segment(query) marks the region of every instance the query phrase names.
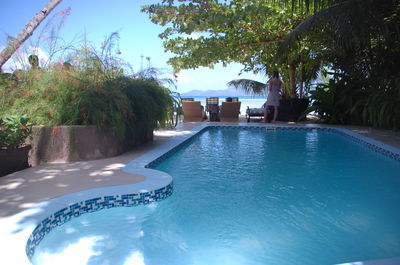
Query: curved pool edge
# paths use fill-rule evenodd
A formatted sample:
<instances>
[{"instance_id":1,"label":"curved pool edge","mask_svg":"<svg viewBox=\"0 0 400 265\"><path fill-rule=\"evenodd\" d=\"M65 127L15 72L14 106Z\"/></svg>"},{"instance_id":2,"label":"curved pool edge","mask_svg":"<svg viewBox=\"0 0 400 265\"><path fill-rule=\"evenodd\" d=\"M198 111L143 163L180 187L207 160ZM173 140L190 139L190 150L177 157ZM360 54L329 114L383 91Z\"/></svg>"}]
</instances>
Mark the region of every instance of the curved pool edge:
<instances>
[{"instance_id":1,"label":"curved pool edge","mask_svg":"<svg viewBox=\"0 0 400 265\"><path fill-rule=\"evenodd\" d=\"M77 217L83 214L107 208L141 205L156 201L162 200L172 194L173 189L171 176L163 172L148 168L155 166L173 154L179 147L201 131L211 128L253 129L292 130L314 130L327 131L337 133L354 141L366 147L391 158L400 161L400 150L397 149L375 140L355 133L347 129L334 127L304 126L278 126L270 125L254 126L247 124L246 126L242 125L217 124L196 127L186 134L179 136L135 159L128 163L123 170L129 173L142 175L146 176L145 181L135 184L121 186L112 192L111 191L114 187L105 187L100 190L107 190L99 193L102 194L115 194L113 195L106 195L93 198L93 193L91 199L72 204L54 213L39 223L34 230L28 240L26 247L26 253L29 259L33 256L35 248L45 236L48 233L55 227L63 224L72 218ZM83 191L82 193L88 196L90 191ZM77 194L68 194L76 199ZM123 190L126 192L131 191L131 193L124 193ZM132 189L136 191L133 194Z\"/></svg>"},{"instance_id":2,"label":"curved pool edge","mask_svg":"<svg viewBox=\"0 0 400 265\"><path fill-rule=\"evenodd\" d=\"M122 170L128 173L145 176L145 180L137 183L124 185L95 188L69 194L55 198L45 202L50 208L59 207L57 211L54 211L37 223L26 242L25 253L30 261L33 256L36 248L44 237L54 228L63 224L74 218L84 214L104 209L118 207L128 207L142 205L157 201L163 200L171 195L173 191L173 187L172 176L164 172L152 169L148 165L161 157L166 153L171 152L200 131L207 127L205 126L199 126L170 140L126 164Z\"/></svg>"},{"instance_id":3,"label":"curved pool edge","mask_svg":"<svg viewBox=\"0 0 400 265\"><path fill-rule=\"evenodd\" d=\"M387 151L397 160L400 161L400 149L387 145L368 137L357 134L347 129L332 127L309 125L304 126L282 125L277 126L273 125L265 125L241 124L237 125L207 124L196 127L182 135L174 137L170 140L128 163L123 170L127 172L143 175L149 174L150 178L145 177L148 180L139 183L120 186L105 187L87 190L69 194L55 198L51 200L40 203L26 210L8 218L0 219L0 236L6 235L0 244L0 252L5 261L9 257L13 262L8 264L31 264L26 253L26 244L35 228L47 217L70 204L92 199L101 196L106 196L112 192L120 192L128 190L131 194L134 189L145 192L149 191L155 184L151 176L160 176L160 171L145 168L153 161L159 159L164 159L173 153L179 146L204 129L212 127L245 127L274 129L291 127L312 129L327 128L337 132L341 132L347 136L361 142L369 148L373 148L376 152ZM367 263L361 264L378 264L380 263ZM400 264L400 259L396 259L396 261ZM170 182L172 185L172 179L170 175ZM168 182L166 176L164 183Z\"/></svg>"},{"instance_id":4,"label":"curved pool edge","mask_svg":"<svg viewBox=\"0 0 400 265\"><path fill-rule=\"evenodd\" d=\"M156 193L158 189L166 188L167 192L172 192L172 177L165 173L145 167L151 162L181 143L182 143L207 126L200 126L193 129L185 131L181 131L180 135L176 136L128 163L122 170L129 173L146 176L144 181L132 184L94 188L67 194L45 201L40 202L29 208L7 217L0 218L0 253L2 264L33 265L28 258L26 250L28 241L37 226L48 217L57 212L71 205L78 204L88 200L106 196L117 195L122 199L122 195L128 195L137 192L141 193L152 192ZM160 196L159 194L154 196Z\"/></svg>"}]
</instances>

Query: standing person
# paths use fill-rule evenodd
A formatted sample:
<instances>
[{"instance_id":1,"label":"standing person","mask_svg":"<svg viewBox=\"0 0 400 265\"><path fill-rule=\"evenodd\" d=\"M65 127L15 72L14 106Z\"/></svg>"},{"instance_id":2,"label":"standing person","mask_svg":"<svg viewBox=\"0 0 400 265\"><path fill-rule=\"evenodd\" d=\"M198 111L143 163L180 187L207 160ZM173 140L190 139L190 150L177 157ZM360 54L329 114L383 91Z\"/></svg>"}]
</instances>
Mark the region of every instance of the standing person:
<instances>
[{"instance_id":1,"label":"standing person","mask_svg":"<svg viewBox=\"0 0 400 265\"><path fill-rule=\"evenodd\" d=\"M273 77L269 80L267 84L268 84L269 92L267 100L264 105L265 109L264 110L264 121L266 124L267 120L268 112L268 107L270 106L274 106L274 116L272 122L274 123L276 120L278 114L278 110L280 98L280 93L283 82L282 81L279 77L279 73L278 71L274 71L273 73Z\"/></svg>"}]
</instances>

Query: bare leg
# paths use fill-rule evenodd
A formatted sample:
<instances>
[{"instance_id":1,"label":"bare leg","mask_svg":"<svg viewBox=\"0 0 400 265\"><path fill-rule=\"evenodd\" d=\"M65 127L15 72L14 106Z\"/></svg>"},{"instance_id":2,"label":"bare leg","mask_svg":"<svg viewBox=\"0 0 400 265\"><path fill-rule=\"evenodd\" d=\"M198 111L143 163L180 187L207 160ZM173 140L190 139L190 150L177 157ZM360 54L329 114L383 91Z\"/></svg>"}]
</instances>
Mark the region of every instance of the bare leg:
<instances>
[{"instance_id":1,"label":"bare leg","mask_svg":"<svg viewBox=\"0 0 400 265\"><path fill-rule=\"evenodd\" d=\"M265 105L264 112L264 117L263 122L266 123L267 123L268 111L268 107L269 106Z\"/></svg>"},{"instance_id":2,"label":"bare leg","mask_svg":"<svg viewBox=\"0 0 400 265\"><path fill-rule=\"evenodd\" d=\"M274 106L274 113L273 122L275 122L278 115L278 106Z\"/></svg>"}]
</instances>

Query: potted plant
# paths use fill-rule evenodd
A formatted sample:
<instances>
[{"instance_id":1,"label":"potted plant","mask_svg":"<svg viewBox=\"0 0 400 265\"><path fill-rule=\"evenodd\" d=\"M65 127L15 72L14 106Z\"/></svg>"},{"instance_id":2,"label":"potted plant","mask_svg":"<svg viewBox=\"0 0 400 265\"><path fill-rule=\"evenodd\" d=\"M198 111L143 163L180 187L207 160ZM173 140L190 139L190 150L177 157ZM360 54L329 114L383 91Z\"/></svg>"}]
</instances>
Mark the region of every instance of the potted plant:
<instances>
[{"instance_id":1,"label":"potted plant","mask_svg":"<svg viewBox=\"0 0 400 265\"><path fill-rule=\"evenodd\" d=\"M3 118L0 118L0 177L22 169L29 167L28 160L28 154L31 147L29 144L26 144L26 140L30 135L32 130L32 126L29 122L29 118L24 115L8 115Z\"/></svg>"},{"instance_id":2,"label":"potted plant","mask_svg":"<svg viewBox=\"0 0 400 265\"><path fill-rule=\"evenodd\" d=\"M303 117L304 120L305 116L301 114L303 114L306 110L309 104L309 99L307 98L283 98L281 99L280 100L280 107L278 116L278 120L283 121L291 121L295 122L299 121Z\"/></svg>"}]
</instances>

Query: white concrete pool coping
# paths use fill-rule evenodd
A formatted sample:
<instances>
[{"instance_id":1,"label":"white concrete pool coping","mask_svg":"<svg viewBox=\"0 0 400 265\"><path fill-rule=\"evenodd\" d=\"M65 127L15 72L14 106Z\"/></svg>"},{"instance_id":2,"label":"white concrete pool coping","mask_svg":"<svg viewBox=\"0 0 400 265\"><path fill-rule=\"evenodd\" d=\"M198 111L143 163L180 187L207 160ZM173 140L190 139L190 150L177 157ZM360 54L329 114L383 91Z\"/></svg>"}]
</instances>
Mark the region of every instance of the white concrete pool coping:
<instances>
[{"instance_id":1,"label":"white concrete pool coping","mask_svg":"<svg viewBox=\"0 0 400 265\"><path fill-rule=\"evenodd\" d=\"M71 193L48 200L39 203L30 208L8 217L0 219L0 258L2 264L8 264L27 265L31 264L26 255L25 248L29 237L37 225L44 219L58 210L65 207L70 204L102 196L144 192L161 188L171 183L172 177L165 173L156 170L145 168L145 166L207 127L220 126L260 126L269 128L284 127L294 127L289 125L239 124L208 124L200 125L177 136L126 164L123 170L129 173L145 176L145 180L137 183L125 185L94 188L82 191ZM400 154L400 149L388 145L342 128L322 126L325 128L333 128L372 144L394 153ZM398 258L374 261L345 263L356 265L366 264L370 265L381 264L389 265L400 264L400 257ZM306 127L313 128L321 128L320 126L310 125L306 125Z\"/></svg>"}]
</instances>

